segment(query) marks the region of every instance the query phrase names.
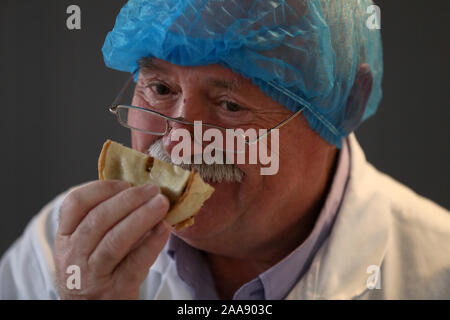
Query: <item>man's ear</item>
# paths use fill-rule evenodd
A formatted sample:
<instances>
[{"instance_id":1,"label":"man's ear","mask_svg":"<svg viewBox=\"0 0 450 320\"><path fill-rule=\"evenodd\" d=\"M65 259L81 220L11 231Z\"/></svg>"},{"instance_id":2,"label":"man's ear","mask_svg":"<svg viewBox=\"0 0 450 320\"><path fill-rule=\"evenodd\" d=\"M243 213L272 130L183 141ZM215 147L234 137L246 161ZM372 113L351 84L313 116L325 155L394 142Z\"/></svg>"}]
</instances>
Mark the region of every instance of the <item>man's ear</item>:
<instances>
[{"instance_id":1,"label":"man's ear","mask_svg":"<svg viewBox=\"0 0 450 320\"><path fill-rule=\"evenodd\" d=\"M367 63L364 63L359 66L355 79L355 80L347 101L345 113L345 119L346 119L344 128L345 132L351 132L355 130L360 124L370 96L372 89L373 82L373 78L370 67Z\"/></svg>"}]
</instances>

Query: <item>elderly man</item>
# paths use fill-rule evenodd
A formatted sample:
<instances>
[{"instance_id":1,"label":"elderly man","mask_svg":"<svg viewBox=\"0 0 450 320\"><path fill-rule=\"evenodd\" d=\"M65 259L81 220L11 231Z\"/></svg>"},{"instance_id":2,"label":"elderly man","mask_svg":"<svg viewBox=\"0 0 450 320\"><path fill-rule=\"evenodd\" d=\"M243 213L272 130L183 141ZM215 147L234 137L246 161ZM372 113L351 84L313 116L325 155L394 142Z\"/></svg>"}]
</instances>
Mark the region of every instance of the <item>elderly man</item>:
<instances>
[{"instance_id":1,"label":"elderly man","mask_svg":"<svg viewBox=\"0 0 450 320\"><path fill-rule=\"evenodd\" d=\"M450 298L450 217L449 212L378 171L366 161L353 132L361 123L375 112L381 97L382 57L379 31L367 27L367 8L372 4L370 0L236 1L131 0L123 8L103 47L105 62L109 67L133 73L136 84L131 108L127 112L157 111L172 119L182 119L187 122L169 121L171 129L162 137L140 127L132 129L132 148L167 161L177 143L171 136L179 129L194 130L190 124L196 120L226 128L256 129L275 128L279 136L278 151L279 170L274 175L261 175L260 164L196 165L204 179L214 186L215 192L198 213L193 226L177 231L164 221L170 204L157 186L150 184L134 187L119 181L94 181L72 189L56 198L35 217L22 236L4 256L0 265L0 298L121 299L365 299ZM75 287L68 279L78 273L81 278Z\"/></svg>"}]
</instances>

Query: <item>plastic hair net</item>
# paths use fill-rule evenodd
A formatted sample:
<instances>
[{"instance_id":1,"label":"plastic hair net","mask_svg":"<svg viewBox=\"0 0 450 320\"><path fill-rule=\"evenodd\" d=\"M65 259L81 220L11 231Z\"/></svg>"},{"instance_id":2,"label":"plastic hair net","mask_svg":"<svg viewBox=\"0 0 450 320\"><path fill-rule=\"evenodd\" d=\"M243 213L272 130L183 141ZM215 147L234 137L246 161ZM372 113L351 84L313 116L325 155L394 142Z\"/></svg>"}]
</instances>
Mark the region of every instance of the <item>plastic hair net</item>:
<instances>
[{"instance_id":1,"label":"plastic hair net","mask_svg":"<svg viewBox=\"0 0 450 320\"><path fill-rule=\"evenodd\" d=\"M381 98L382 52L379 30L370 30L366 24L368 18L367 7L373 4L371 0L246 0L130 0L120 11L113 29L107 36L103 48L104 59L107 66L114 69L131 72L138 70L138 60L143 57L155 57L178 65L189 66L220 64L249 79L270 97L295 113L301 108L311 127L326 140L340 148L342 139L357 128L360 123L375 113ZM369 63L374 79L372 90L364 113L346 110L346 103L361 63Z\"/></svg>"}]
</instances>

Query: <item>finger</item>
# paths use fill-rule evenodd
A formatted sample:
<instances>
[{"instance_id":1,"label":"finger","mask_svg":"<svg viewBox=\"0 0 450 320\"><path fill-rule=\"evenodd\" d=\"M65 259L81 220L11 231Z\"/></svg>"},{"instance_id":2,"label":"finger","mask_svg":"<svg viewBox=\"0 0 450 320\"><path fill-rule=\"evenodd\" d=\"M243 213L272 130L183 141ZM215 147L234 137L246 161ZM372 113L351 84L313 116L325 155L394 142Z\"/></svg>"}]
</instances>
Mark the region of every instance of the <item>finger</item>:
<instances>
[{"instance_id":1,"label":"finger","mask_svg":"<svg viewBox=\"0 0 450 320\"><path fill-rule=\"evenodd\" d=\"M150 268L154 263L167 242L169 237L171 228L170 224L163 220L143 238L139 245L127 255L125 259L118 265L114 272L116 278L120 287L126 287L133 283L139 285L144 281L148 274Z\"/></svg>"},{"instance_id":2,"label":"finger","mask_svg":"<svg viewBox=\"0 0 450 320\"><path fill-rule=\"evenodd\" d=\"M71 237L78 247L81 252L88 256L97 246L106 233L120 221L153 197L160 193L160 188L154 184L147 184L126 189L103 202L91 210L79 225Z\"/></svg>"},{"instance_id":3,"label":"finger","mask_svg":"<svg viewBox=\"0 0 450 320\"><path fill-rule=\"evenodd\" d=\"M62 204L60 210L60 214L58 230L58 234L63 235L68 235L73 233L79 224L90 210L95 207L100 203L122 191L130 187L130 184L124 181L109 180L107 181L95 181L87 183L74 189L67 195Z\"/></svg>"},{"instance_id":4,"label":"finger","mask_svg":"<svg viewBox=\"0 0 450 320\"><path fill-rule=\"evenodd\" d=\"M139 240L151 229L163 219L167 213L169 208L169 202L167 198L161 194L159 194L130 214L111 229L106 234L92 253L88 259L88 263L98 275L103 275L110 274L131 250L134 244Z\"/></svg>"}]
</instances>

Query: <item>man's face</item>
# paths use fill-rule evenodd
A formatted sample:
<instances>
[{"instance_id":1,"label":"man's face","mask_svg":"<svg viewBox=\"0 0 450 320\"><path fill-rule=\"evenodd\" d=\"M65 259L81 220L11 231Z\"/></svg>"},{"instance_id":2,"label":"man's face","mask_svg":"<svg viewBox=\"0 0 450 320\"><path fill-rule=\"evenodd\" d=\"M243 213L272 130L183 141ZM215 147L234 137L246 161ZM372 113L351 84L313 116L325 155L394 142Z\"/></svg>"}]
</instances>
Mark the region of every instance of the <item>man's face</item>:
<instances>
[{"instance_id":1,"label":"man's face","mask_svg":"<svg viewBox=\"0 0 450 320\"><path fill-rule=\"evenodd\" d=\"M216 190L195 217L195 225L175 233L191 245L208 251L241 255L260 250L269 250L285 233L309 227L308 212L315 209L326 186L328 174L331 166L334 162L335 148L327 143L311 130L304 117L300 114L279 131L279 172L274 175L260 175L260 164L235 164L245 174L241 183L211 183ZM141 107L153 109L158 105L158 111L172 117L182 117L188 121L201 120L205 123L215 124L228 128L257 129L264 128L269 129L293 114L284 107L268 97L249 80L219 65L192 67L182 67L160 60L154 59L141 69L132 104ZM146 153L151 145L161 137L149 135L138 131L132 131L132 144L133 148ZM170 137L174 129L183 127L192 133L193 127L173 123L171 132L162 137L162 146L169 155L177 142L172 142Z\"/></svg>"}]
</instances>

